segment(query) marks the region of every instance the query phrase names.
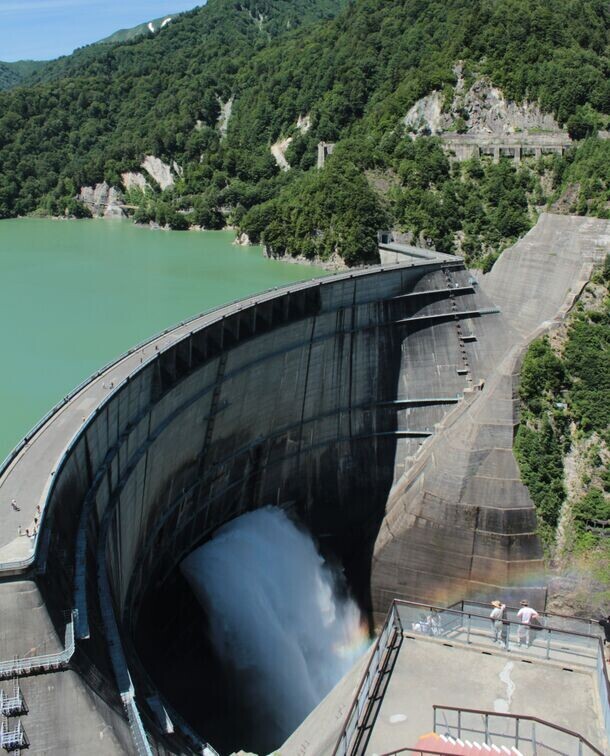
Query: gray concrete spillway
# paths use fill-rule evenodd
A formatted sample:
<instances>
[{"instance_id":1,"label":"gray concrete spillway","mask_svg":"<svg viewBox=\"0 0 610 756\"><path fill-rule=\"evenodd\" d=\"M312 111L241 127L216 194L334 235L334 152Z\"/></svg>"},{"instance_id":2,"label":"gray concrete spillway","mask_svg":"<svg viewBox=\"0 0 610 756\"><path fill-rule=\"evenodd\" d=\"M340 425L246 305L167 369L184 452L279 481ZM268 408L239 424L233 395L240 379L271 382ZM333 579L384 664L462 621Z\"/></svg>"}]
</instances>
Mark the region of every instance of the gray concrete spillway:
<instances>
[{"instance_id":1,"label":"gray concrete spillway","mask_svg":"<svg viewBox=\"0 0 610 756\"><path fill-rule=\"evenodd\" d=\"M531 334L579 291L609 234L605 222L565 219L542 221L542 230L530 235L527 261L521 248L513 250L514 281L501 265L493 276L479 283L457 258L432 255L414 258L392 249L402 263L317 280L239 302L184 324L111 367L79 391L32 436L2 471L0 494L6 499L14 489L33 508L42 507L35 557L4 563L0 572L0 610L11 619L0 642L0 658L22 657L34 649L55 652L69 613L74 612L74 653L60 663L34 671L50 674L60 694L52 696L38 678L14 669L4 677L20 677L30 704L27 724L31 752L46 752L60 743L65 753L201 752L201 737L213 738L194 702L205 674L196 659L203 618L176 569L182 559L226 521L268 503L288 509L307 525L326 553L341 562L362 608L382 614L392 597L445 599L470 594L485 595L526 583L543 567L534 508L519 478L511 449L517 414L515 391L519 358ZM540 265L549 248L548 233L557 234L556 269L552 275ZM0 559L22 549L3 537ZM95 397L114 375L117 379L100 402ZM95 751L84 748L95 737Z\"/></svg>"}]
</instances>

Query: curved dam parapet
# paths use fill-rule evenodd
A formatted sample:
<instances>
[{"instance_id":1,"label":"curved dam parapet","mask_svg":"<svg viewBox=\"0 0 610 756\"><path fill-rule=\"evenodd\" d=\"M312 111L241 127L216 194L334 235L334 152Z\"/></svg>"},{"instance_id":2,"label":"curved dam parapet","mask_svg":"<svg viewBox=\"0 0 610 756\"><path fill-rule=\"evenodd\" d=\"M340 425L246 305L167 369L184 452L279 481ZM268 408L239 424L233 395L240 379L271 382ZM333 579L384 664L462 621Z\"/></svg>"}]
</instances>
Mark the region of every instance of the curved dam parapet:
<instances>
[{"instance_id":1,"label":"curved dam parapet","mask_svg":"<svg viewBox=\"0 0 610 756\"><path fill-rule=\"evenodd\" d=\"M28 676L28 737L43 753L61 741L64 753L82 753L87 736L97 737L96 753L131 753L136 752L196 753L215 738L200 697L206 670L196 660L204 619L177 568L181 560L226 522L250 510L270 504L285 509L306 525L327 555L341 564L360 606L371 613L384 611L390 598L479 593L529 581L542 565L533 506L519 480L511 450L516 415L515 378L520 352L528 339L502 310L516 307L507 298L499 308L486 281L478 282L457 257L408 258L402 263L319 279L238 302L185 323L118 361L81 389L44 423L3 470L0 488L4 499L13 490L33 511L40 506L35 559L3 532L4 579L0 580L0 610L12 627L0 644L1 659L25 656L33 648L61 651L66 621L74 615L75 652L61 668L48 670L65 690L61 700L48 695L48 686ZM580 258L572 264L575 281L587 273ZM560 310L570 292L563 291L548 306ZM607 224L590 231L591 238L607 235Z\"/></svg>"}]
</instances>

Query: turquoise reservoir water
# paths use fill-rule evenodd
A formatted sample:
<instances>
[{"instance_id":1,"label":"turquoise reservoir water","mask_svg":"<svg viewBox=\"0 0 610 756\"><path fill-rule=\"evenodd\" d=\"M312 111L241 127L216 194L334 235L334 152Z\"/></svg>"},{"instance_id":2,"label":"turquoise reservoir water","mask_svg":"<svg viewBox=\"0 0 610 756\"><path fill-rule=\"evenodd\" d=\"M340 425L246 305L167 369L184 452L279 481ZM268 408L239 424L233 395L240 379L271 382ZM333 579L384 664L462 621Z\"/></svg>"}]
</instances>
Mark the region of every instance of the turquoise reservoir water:
<instances>
[{"instance_id":1,"label":"turquoise reservoir water","mask_svg":"<svg viewBox=\"0 0 610 756\"><path fill-rule=\"evenodd\" d=\"M265 260L260 248L236 248L231 232L161 232L138 227L126 221L68 221L21 219L0 222L0 346L2 353L0 376L0 460L57 401L93 372L140 341L188 317L218 305L276 286L323 275L320 269Z\"/></svg>"}]
</instances>

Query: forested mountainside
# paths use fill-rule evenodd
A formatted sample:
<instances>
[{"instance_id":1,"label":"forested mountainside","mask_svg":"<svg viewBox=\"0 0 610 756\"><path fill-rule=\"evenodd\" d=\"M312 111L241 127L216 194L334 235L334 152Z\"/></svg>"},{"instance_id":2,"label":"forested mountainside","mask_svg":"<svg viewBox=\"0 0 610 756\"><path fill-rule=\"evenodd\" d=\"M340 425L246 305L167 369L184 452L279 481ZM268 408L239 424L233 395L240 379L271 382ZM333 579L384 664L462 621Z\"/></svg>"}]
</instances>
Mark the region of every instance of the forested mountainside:
<instances>
[{"instance_id":1,"label":"forested mountainside","mask_svg":"<svg viewBox=\"0 0 610 756\"><path fill-rule=\"evenodd\" d=\"M42 61L24 60L10 63L0 62L0 90L8 89L20 85L26 81L37 72L41 70L48 62Z\"/></svg>"},{"instance_id":2,"label":"forested mountainside","mask_svg":"<svg viewBox=\"0 0 610 756\"><path fill-rule=\"evenodd\" d=\"M150 33L155 33L159 31L177 18L179 14L169 14L137 25L133 27L121 29L95 43L98 44L112 44L130 41L139 37L148 35Z\"/></svg>"},{"instance_id":3,"label":"forested mountainside","mask_svg":"<svg viewBox=\"0 0 610 756\"><path fill-rule=\"evenodd\" d=\"M124 189L124 172L131 171L127 204L138 206L137 221L155 220L173 227L234 225L275 253L327 258L337 253L351 265L376 257L376 229L391 226L443 251L463 253L470 263L489 266L500 249L531 226L536 210L566 194L568 208L584 213L608 214L610 144L593 136L597 129L607 129L610 112L610 11L605 0L394 0L241 0L210 0L205 7L182 15L158 33L120 45L92 45L42 68L34 84L0 94L0 217L36 212L84 214L75 199L81 187L103 182ZM439 91L444 110L458 113L451 131L469 131L468 110L459 111L460 93L477 82L501 88L507 99L535 102L582 141L564 157L546 156L517 166L505 161L474 160L451 164L436 138L410 135L403 119L419 98ZM139 173L146 155L162 159L174 176L164 189ZM315 170L317 143L322 140L338 143L324 170Z\"/></svg>"}]
</instances>

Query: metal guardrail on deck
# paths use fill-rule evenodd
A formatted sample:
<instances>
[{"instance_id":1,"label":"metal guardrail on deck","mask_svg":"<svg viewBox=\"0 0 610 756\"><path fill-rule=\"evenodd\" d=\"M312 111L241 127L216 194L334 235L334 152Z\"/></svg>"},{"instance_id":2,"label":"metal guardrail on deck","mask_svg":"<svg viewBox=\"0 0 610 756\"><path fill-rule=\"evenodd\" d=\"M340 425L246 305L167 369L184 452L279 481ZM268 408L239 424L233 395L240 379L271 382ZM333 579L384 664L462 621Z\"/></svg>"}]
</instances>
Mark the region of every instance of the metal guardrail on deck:
<instances>
[{"instance_id":1,"label":"metal guardrail on deck","mask_svg":"<svg viewBox=\"0 0 610 756\"><path fill-rule=\"evenodd\" d=\"M519 645L519 632L524 626L519 622L505 621L505 650L516 651L522 658L556 661L563 665L584 667L594 671L603 715L603 722L607 740L610 745L610 683L604 658L604 649L601 637L571 630L559 629L550 625L536 629L530 628L530 645ZM395 600L403 627L410 627L412 632L465 642L486 644L493 642L494 632L488 612L482 613L481 604L475 606L476 613ZM548 622L555 622L560 615L548 615ZM469 606L469 602L460 602L463 607Z\"/></svg>"},{"instance_id":2,"label":"metal guardrail on deck","mask_svg":"<svg viewBox=\"0 0 610 756\"><path fill-rule=\"evenodd\" d=\"M546 625L555 629L570 632L575 632L595 636L602 636L603 632L597 619L586 617L576 617L576 616L544 611L540 611L539 615L545 618ZM453 608L462 611L480 614L483 616L488 616L492 606L488 603L466 600L462 600L448 606L448 608ZM515 619L518 611L520 607L507 605L508 619Z\"/></svg>"},{"instance_id":3,"label":"metal guardrail on deck","mask_svg":"<svg viewBox=\"0 0 610 756\"><path fill-rule=\"evenodd\" d=\"M524 626L521 622L503 619L503 628L497 644L510 651L515 651L525 658L556 661L561 663L593 669L597 668L599 650L601 646L600 637L543 626ZM455 609L394 600L403 626L413 634L420 634L463 642L467 644L478 643L489 645L494 643L494 629L489 615L462 611Z\"/></svg>"},{"instance_id":4,"label":"metal guardrail on deck","mask_svg":"<svg viewBox=\"0 0 610 756\"><path fill-rule=\"evenodd\" d=\"M356 753L360 732L366 723L366 712L380 672L380 660L394 642L389 643L389 632L392 627L400 628L402 634L414 637L420 634L441 640L486 645L493 644L495 631L488 613L482 614L480 604L474 613L448 608L394 599L368 665L332 756L351 756ZM563 665L578 666L594 671L602 708L605 733L610 744L610 687L604 659L604 650L600 637L543 626L538 630L530 629L530 645L519 645L518 639L523 627L522 623L507 621L503 623L506 635L499 640L504 649L517 651L521 658L557 661ZM538 721L576 739L571 742L575 749L566 751L567 756L604 756L602 752L579 734L523 714L521 720ZM399 749L390 753L425 753L427 752L416 747ZM547 753L564 753L551 750ZM442 750L427 753L443 753ZM518 736L523 739L523 730ZM531 737L537 737L535 730ZM437 707L447 709L452 707Z\"/></svg>"}]
</instances>

